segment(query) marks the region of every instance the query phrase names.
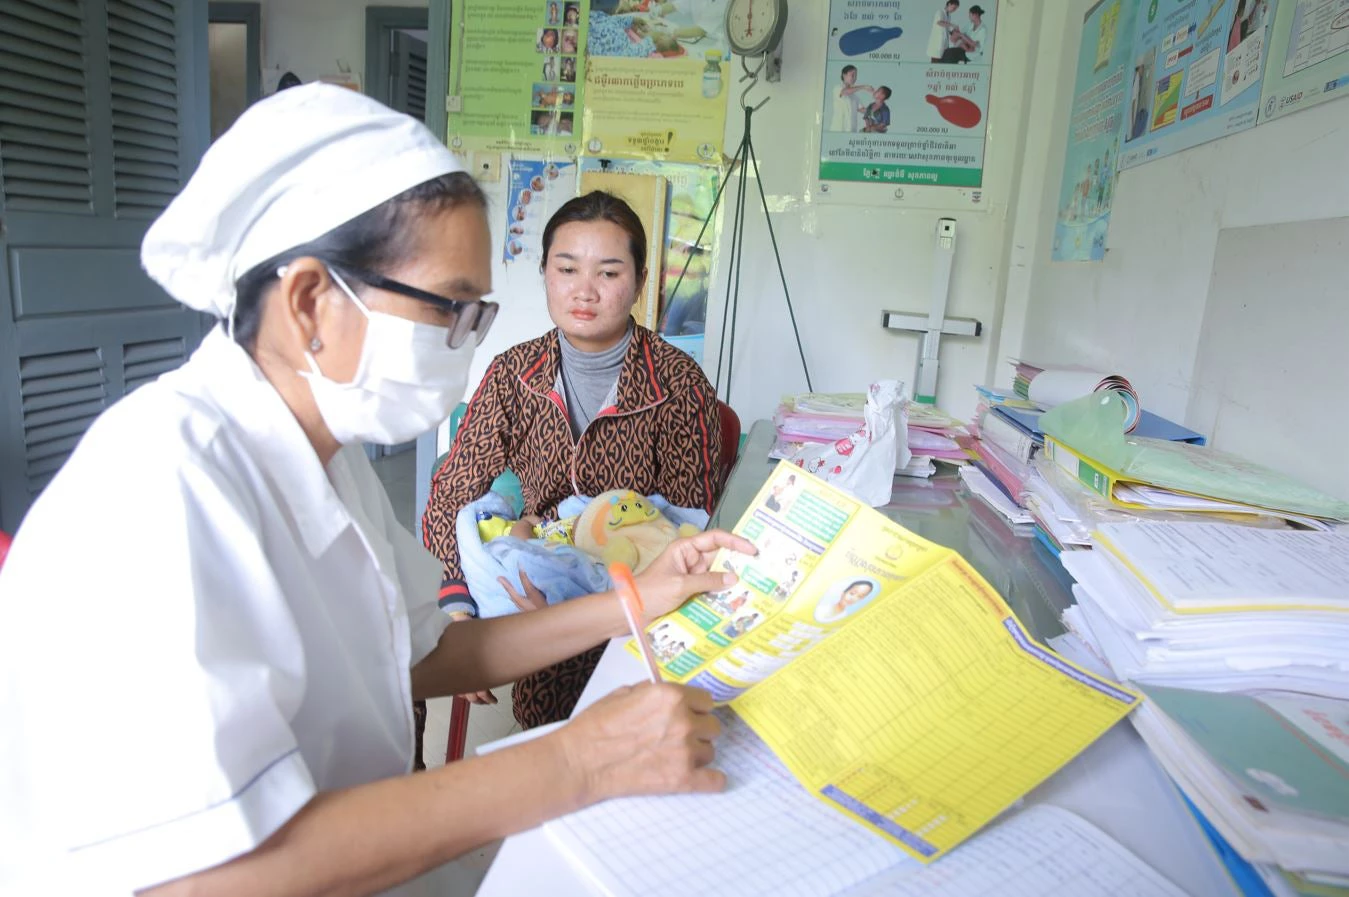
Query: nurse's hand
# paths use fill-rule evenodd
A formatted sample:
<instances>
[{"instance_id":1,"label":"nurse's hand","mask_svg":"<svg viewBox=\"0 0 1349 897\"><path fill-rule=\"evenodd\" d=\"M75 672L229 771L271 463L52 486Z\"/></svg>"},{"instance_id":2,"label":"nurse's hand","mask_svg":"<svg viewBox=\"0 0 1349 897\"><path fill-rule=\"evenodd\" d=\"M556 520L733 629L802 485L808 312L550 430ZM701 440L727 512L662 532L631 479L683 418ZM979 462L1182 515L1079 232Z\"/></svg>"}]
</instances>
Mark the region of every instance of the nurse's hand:
<instances>
[{"instance_id":1,"label":"nurse's hand","mask_svg":"<svg viewBox=\"0 0 1349 897\"><path fill-rule=\"evenodd\" d=\"M571 768L580 774L585 803L631 795L721 791L725 786L725 774L709 767L715 756L713 742L720 732L720 723L711 713L713 701L705 691L684 686L646 683L622 688L599 700L556 733Z\"/></svg>"},{"instance_id":2,"label":"nurse's hand","mask_svg":"<svg viewBox=\"0 0 1349 897\"><path fill-rule=\"evenodd\" d=\"M657 559L636 578L648 622L677 609L692 596L706 592L719 591L734 585L738 579L734 574L708 571L718 550L724 548L751 556L757 554L757 549L749 541L721 530L711 530L672 542Z\"/></svg>"}]
</instances>

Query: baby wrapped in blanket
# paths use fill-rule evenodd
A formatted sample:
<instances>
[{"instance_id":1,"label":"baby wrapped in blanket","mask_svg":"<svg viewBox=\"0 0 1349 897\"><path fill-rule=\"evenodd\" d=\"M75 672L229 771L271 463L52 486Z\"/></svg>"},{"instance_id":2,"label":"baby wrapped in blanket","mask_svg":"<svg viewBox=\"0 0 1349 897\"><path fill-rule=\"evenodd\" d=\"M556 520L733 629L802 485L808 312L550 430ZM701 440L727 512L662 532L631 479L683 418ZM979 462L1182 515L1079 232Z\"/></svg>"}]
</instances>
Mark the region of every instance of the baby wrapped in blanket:
<instances>
[{"instance_id":1,"label":"baby wrapped in blanket","mask_svg":"<svg viewBox=\"0 0 1349 897\"><path fill-rule=\"evenodd\" d=\"M455 523L465 579L480 618L499 616L518 611L502 579L519 594L524 594L521 573L546 596L549 605L587 594L606 591L613 586L606 565L621 560L639 573L675 539L702 530L709 520L705 511L672 506L659 495L643 496L629 490L612 490L594 498L570 497L559 505L557 521L517 518L508 499L491 492L461 509Z\"/></svg>"}]
</instances>

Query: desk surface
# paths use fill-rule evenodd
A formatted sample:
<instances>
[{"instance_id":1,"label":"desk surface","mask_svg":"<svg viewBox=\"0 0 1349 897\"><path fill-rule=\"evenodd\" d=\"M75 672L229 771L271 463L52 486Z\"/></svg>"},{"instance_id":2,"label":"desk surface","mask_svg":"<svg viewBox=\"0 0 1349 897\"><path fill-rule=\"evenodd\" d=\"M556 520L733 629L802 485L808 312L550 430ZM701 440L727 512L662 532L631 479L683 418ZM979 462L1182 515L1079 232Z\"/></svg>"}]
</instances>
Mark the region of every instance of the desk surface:
<instances>
[{"instance_id":1,"label":"desk surface","mask_svg":"<svg viewBox=\"0 0 1349 897\"><path fill-rule=\"evenodd\" d=\"M1012 529L994 510L964 489L960 479L949 466L939 465L939 473L928 479L895 477L890 504L877 510L922 537L960 553L1002 595L1023 625L1041 642L1064 632L1060 614L1073 603L1071 589L1073 582L1054 555L1035 538L1029 526ZM766 459L776 437L771 421L761 420L754 424L710 526L729 529L734 527L778 462Z\"/></svg>"},{"instance_id":2,"label":"desk surface","mask_svg":"<svg viewBox=\"0 0 1349 897\"><path fill-rule=\"evenodd\" d=\"M1189 893L1201 897L1238 894L1172 785L1130 725L1118 725L1025 799L1030 803L1049 803L1068 809L1102 829ZM1054 557L1034 537L1013 532L996 514L963 489L957 476L939 475L927 480L896 478L892 502L880 511L922 536L960 552L1000 591L1022 623L1042 641L1063 632L1059 614L1071 603L1071 580ZM507 838L478 894L482 897L513 897L520 894L545 893L559 897L590 897L594 893L539 828ZM774 438L772 424L762 420L753 426L740 460L732 474L712 525L730 529L737 521L776 463L765 460ZM621 648L623 640L613 641L578 703L577 713L614 688L643 679L642 666Z\"/></svg>"}]
</instances>

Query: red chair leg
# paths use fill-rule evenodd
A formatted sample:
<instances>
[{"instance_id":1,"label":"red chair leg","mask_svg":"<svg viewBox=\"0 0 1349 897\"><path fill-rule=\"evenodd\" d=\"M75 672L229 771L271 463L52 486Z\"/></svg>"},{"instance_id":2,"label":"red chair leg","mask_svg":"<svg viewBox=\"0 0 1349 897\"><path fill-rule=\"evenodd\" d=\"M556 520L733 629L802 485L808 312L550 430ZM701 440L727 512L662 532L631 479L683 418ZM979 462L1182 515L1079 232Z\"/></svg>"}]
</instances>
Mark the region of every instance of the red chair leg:
<instances>
[{"instance_id":1,"label":"red chair leg","mask_svg":"<svg viewBox=\"0 0 1349 897\"><path fill-rule=\"evenodd\" d=\"M466 745L469 711L471 706L468 701L457 696L452 699L452 703L445 761L447 765L463 758Z\"/></svg>"}]
</instances>

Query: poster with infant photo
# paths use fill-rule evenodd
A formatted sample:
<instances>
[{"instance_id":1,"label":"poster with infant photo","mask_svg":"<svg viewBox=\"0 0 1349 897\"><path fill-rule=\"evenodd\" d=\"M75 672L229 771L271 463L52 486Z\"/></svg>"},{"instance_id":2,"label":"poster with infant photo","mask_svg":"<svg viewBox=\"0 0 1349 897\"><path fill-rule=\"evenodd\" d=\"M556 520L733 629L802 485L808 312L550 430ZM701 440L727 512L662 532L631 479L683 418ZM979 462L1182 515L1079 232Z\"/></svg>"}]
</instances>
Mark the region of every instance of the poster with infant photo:
<instances>
[{"instance_id":1,"label":"poster with infant photo","mask_svg":"<svg viewBox=\"0 0 1349 897\"><path fill-rule=\"evenodd\" d=\"M550 216L564 203L576 195L577 169L573 162L518 159L510 160L508 187L504 207L506 216L503 259L505 263L522 262L537 268L541 261L541 240L543 229Z\"/></svg>"}]
</instances>

